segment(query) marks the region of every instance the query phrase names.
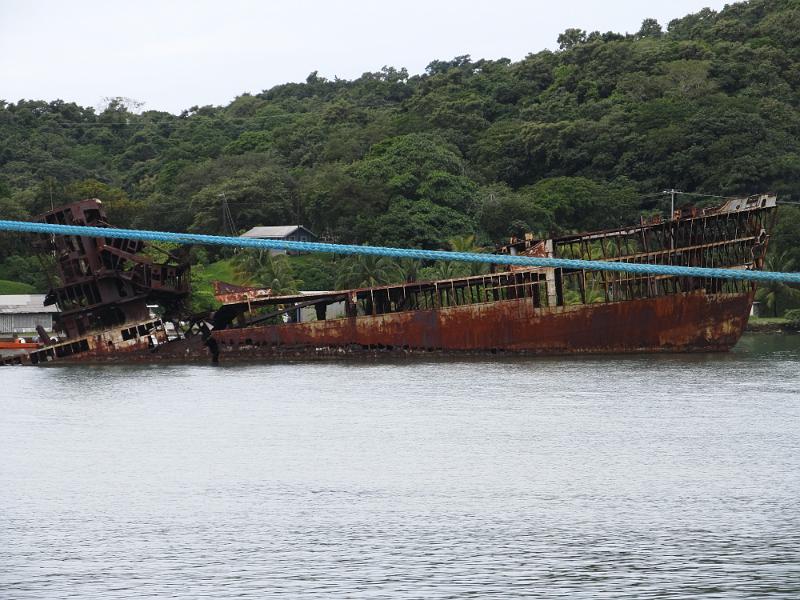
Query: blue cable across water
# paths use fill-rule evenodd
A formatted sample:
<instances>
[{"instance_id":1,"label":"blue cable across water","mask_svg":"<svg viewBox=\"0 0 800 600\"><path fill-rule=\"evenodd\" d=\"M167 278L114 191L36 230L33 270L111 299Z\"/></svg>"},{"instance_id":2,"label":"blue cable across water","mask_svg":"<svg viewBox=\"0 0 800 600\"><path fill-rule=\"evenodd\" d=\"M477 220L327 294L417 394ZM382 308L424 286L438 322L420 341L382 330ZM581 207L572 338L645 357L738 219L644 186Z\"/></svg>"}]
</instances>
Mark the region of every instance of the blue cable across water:
<instances>
[{"instance_id":1,"label":"blue cable across water","mask_svg":"<svg viewBox=\"0 0 800 600\"><path fill-rule=\"evenodd\" d=\"M114 238L186 244L214 245L269 250L290 250L348 255L370 255L397 258L468 262L527 267L545 267L628 273L642 275L655 275L708 278L800 284L800 273L788 273L735 269L696 267L556 258L549 258L413 249L260 239L208 235L66 225L0 220L0 231L107 238Z\"/></svg>"}]
</instances>

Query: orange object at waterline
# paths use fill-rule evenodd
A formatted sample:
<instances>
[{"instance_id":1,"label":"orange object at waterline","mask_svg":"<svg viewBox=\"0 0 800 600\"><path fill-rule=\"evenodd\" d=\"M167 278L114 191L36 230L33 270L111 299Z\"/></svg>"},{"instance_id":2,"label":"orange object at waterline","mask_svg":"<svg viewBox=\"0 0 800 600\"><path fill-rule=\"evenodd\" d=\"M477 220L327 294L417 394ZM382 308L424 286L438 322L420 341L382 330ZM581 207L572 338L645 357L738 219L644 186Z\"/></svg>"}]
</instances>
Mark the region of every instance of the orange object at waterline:
<instances>
[{"instance_id":1,"label":"orange object at waterline","mask_svg":"<svg viewBox=\"0 0 800 600\"><path fill-rule=\"evenodd\" d=\"M41 348L43 344L35 343L24 342L14 341L0 341L0 350L33 350Z\"/></svg>"}]
</instances>

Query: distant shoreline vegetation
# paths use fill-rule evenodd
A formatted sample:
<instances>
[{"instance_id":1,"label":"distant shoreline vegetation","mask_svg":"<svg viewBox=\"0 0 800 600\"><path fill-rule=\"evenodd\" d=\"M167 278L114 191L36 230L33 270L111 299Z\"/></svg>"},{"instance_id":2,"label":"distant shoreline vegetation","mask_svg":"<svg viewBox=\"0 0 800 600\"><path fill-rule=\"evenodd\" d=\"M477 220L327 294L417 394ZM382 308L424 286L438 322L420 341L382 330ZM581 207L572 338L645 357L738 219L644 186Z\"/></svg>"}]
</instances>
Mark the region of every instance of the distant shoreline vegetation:
<instances>
[{"instance_id":1,"label":"distant shoreline vegetation","mask_svg":"<svg viewBox=\"0 0 800 600\"><path fill-rule=\"evenodd\" d=\"M635 35L567 30L558 37L560 50L534 52L522 60L474 60L468 56L432 61L422 75L389 66L351 81L309 75L305 83L283 84L257 94L243 94L226 106L193 107L179 115L156 111L139 112L136 101L114 97L102 111L62 101L0 101L0 219L27 219L56 205L86 197L102 198L114 225L215 234L260 225L303 224L328 241L447 249L451 239L471 237L476 246L489 247L510 236L530 232L541 235L616 226L668 208L663 189L733 195L772 191L785 201L800 201L800 9L793 0L754 0L717 11L705 9L669 23L666 28L649 18ZM41 291L48 286L43 270L25 240L2 234L0 238L0 279L26 283ZM772 243L787 264L800 264L800 207L783 205ZM226 257L209 249L192 253L192 261L205 266ZM777 290L774 299L779 312L798 303L791 292Z\"/></svg>"}]
</instances>

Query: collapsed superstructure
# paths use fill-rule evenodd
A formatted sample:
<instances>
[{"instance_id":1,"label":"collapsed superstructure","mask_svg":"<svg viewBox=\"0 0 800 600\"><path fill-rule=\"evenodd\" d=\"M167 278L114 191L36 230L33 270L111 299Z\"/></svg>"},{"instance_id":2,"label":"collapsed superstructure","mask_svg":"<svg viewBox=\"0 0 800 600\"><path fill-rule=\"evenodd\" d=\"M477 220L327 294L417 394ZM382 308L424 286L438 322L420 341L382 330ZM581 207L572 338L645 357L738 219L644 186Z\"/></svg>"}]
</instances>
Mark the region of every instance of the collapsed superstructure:
<instances>
[{"instance_id":1,"label":"collapsed superstructure","mask_svg":"<svg viewBox=\"0 0 800 600\"><path fill-rule=\"evenodd\" d=\"M50 293L62 309L63 328L71 337L84 335L67 355L52 345L31 354L28 361L37 364L57 359L80 360L212 361L263 360L279 357L318 357L372 354L479 353L513 352L523 354L726 351L737 342L746 325L756 288L754 283L736 280L538 267L508 268L474 276L355 289L278 295L267 289L218 284L216 291L221 308L197 323L197 335L167 342L161 320L141 322L148 301L157 302L174 314L188 291L185 268L175 262L156 264L142 255L143 243L69 236L48 239L50 250L56 252L63 285ZM667 219L655 217L630 227L544 239L512 239L498 251L504 254L648 264L762 270L776 211L776 197L766 194L730 200L715 208L678 210ZM98 201L87 201L44 215L46 222L108 226ZM123 345L120 339L149 340ZM298 316L304 311L309 315L304 323Z\"/></svg>"},{"instance_id":2,"label":"collapsed superstructure","mask_svg":"<svg viewBox=\"0 0 800 600\"><path fill-rule=\"evenodd\" d=\"M152 347L167 341L164 319L151 316L148 305L160 305L167 318L179 315L189 291L188 267L168 252L161 252L165 262L159 262L145 252L147 245L140 241L79 236L60 236L40 235L36 241L38 248L54 260L56 285L46 294L45 305L55 304L60 310L54 326L61 341L46 339L47 347L32 354L33 361L38 362L75 355L120 352ZM97 199L87 199L53 210L38 217L39 222L54 224L87 226L105 228L110 227L102 202Z\"/></svg>"}]
</instances>

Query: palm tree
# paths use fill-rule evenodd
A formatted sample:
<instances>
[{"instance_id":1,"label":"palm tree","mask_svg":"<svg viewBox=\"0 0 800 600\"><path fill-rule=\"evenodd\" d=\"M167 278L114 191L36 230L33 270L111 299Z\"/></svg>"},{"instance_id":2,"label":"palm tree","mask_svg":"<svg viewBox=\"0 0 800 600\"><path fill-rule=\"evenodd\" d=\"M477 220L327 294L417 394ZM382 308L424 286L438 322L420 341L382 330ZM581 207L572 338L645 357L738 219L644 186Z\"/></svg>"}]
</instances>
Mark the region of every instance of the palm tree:
<instances>
[{"instance_id":1,"label":"palm tree","mask_svg":"<svg viewBox=\"0 0 800 600\"><path fill-rule=\"evenodd\" d=\"M772 281L760 284L756 294L756 299L763 303L767 309L772 311L774 317L778 317L778 306L780 298L800 299L800 290L785 283L777 281ZM774 253L768 256L765 261L766 270L776 272L790 272L794 270L795 263L794 259L790 256L788 251L784 251L779 253Z\"/></svg>"},{"instance_id":2,"label":"palm tree","mask_svg":"<svg viewBox=\"0 0 800 600\"><path fill-rule=\"evenodd\" d=\"M266 288L270 288L275 295L296 293L303 282L296 278L288 258L286 254L273 254L268 251L258 251L245 251L238 254L235 259L236 271L238 275L253 281Z\"/></svg>"},{"instance_id":3,"label":"palm tree","mask_svg":"<svg viewBox=\"0 0 800 600\"><path fill-rule=\"evenodd\" d=\"M422 267L421 260L410 258L405 258L403 259L398 259L392 263L392 268L394 272L393 280L394 280L404 283L412 283L418 280L420 275L420 271Z\"/></svg>"},{"instance_id":4,"label":"palm tree","mask_svg":"<svg viewBox=\"0 0 800 600\"><path fill-rule=\"evenodd\" d=\"M448 244L451 251L469 253L483 253L487 249L476 244L476 237L473 233L472 235L453 237L448 240ZM469 275L480 275L486 273L489 267L487 263L469 262L466 271Z\"/></svg>"},{"instance_id":5,"label":"palm tree","mask_svg":"<svg viewBox=\"0 0 800 600\"><path fill-rule=\"evenodd\" d=\"M453 279L463 277L467 268L463 263L452 261L437 261L430 271L431 276L436 280Z\"/></svg>"},{"instance_id":6,"label":"palm tree","mask_svg":"<svg viewBox=\"0 0 800 600\"><path fill-rule=\"evenodd\" d=\"M336 285L338 289L351 288L371 287L392 281L392 270L394 266L388 258L369 255L356 255L343 259L339 264L340 269L336 279Z\"/></svg>"},{"instance_id":7,"label":"palm tree","mask_svg":"<svg viewBox=\"0 0 800 600\"><path fill-rule=\"evenodd\" d=\"M260 270L260 255L263 251L249 249L245 249L237 253L233 259L233 268L236 275L241 281L246 281L249 286L255 282L255 274Z\"/></svg>"}]
</instances>

